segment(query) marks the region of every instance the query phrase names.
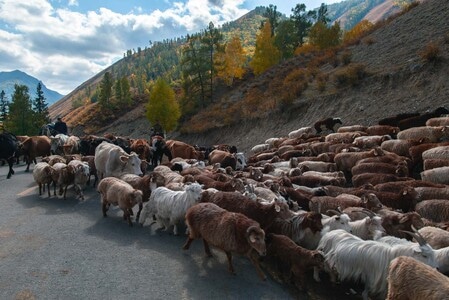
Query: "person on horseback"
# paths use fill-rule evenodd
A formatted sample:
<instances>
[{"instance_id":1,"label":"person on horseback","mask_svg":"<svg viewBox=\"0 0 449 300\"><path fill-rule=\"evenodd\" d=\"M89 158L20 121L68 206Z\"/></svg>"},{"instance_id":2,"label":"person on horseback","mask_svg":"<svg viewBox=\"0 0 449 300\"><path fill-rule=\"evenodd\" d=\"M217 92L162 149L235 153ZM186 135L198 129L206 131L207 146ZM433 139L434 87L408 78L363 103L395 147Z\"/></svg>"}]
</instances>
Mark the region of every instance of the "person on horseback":
<instances>
[{"instance_id":1,"label":"person on horseback","mask_svg":"<svg viewBox=\"0 0 449 300\"><path fill-rule=\"evenodd\" d=\"M66 123L61 119L63 118L59 117L58 116L57 121L54 126L54 130L58 132L59 133L67 135L68 133L68 129Z\"/></svg>"}]
</instances>

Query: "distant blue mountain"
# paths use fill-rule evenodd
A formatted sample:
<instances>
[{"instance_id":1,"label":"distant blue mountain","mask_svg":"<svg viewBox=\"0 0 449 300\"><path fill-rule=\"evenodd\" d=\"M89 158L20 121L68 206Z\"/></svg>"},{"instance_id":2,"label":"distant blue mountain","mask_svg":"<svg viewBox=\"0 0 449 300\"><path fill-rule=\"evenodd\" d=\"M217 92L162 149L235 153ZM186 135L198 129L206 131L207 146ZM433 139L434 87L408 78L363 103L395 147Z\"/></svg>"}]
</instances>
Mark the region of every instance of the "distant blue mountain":
<instances>
[{"instance_id":1,"label":"distant blue mountain","mask_svg":"<svg viewBox=\"0 0 449 300\"><path fill-rule=\"evenodd\" d=\"M42 90L45 98L46 98L46 102L49 106L59 100L64 96L55 91L48 89L43 82L19 70L15 70L10 72L0 72L0 91L4 90L7 97L8 101L11 101L14 90L14 84L26 85L28 87L29 91L30 98L33 99L36 97L36 92L38 83L41 82L42 86Z\"/></svg>"}]
</instances>

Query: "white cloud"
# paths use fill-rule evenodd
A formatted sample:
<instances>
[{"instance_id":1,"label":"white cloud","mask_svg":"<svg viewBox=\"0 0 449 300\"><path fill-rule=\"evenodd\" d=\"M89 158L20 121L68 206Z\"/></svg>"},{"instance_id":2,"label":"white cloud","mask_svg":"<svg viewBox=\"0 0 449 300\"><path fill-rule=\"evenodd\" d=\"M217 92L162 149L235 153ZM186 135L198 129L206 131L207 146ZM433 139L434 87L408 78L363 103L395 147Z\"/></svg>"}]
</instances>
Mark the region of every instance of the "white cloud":
<instances>
[{"instance_id":1,"label":"white cloud","mask_svg":"<svg viewBox=\"0 0 449 300\"><path fill-rule=\"evenodd\" d=\"M127 49L143 48L148 45L149 40L156 41L168 38L173 38L203 29L212 21L216 25L233 20L247 12L241 8L244 0L189 0L185 2L175 2L165 11L155 10L147 14L141 14L138 8L127 14L116 13L106 8L82 13L53 7L48 0L0 0L0 21L8 31L0 30L0 63L0 70L6 71L14 69L20 69L42 80L50 88L65 94L113 63L117 59L121 58ZM69 7L79 5L77 0L68 0Z\"/></svg>"}]
</instances>

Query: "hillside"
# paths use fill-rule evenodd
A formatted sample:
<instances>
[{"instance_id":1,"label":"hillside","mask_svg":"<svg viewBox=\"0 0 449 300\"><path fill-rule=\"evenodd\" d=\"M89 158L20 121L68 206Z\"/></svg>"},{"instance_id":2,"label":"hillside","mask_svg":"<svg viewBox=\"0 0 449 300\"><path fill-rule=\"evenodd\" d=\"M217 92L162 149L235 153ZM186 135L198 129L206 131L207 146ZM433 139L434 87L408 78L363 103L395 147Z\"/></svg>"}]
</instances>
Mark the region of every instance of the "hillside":
<instances>
[{"instance_id":1,"label":"hillside","mask_svg":"<svg viewBox=\"0 0 449 300\"><path fill-rule=\"evenodd\" d=\"M262 142L267 138L286 135L289 131L305 126L311 126L316 120L330 116L341 117L345 124L358 124L369 125L376 124L378 119L399 113L416 111L423 112L441 106L448 106L447 97L449 90L447 79L449 75L449 24L446 18L449 12L449 8L444 0L431 0L418 6L367 36L362 42L346 49L352 53L352 62L365 64L370 75L363 79L358 86L341 89L328 89L321 94L312 89L306 91L300 98L296 99L292 107L285 111L271 114L259 120L248 120L232 126L227 126L214 129L205 134L185 134L173 133L169 137L186 141L190 143L206 145L218 143L236 144L242 151L247 151L254 145ZM125 116L99 134L107 131L126 135L147 137L149 125L144 118L136 118L140 111L137 109L132 112L133 117ZM286 67L300 63L301 58L295 58L270 70L264 74L242 85L238 89L231 92L228 98L237 98L250 86L268 86L273 77L283 73ZM442 55L441 61L435 64L427 62L420 58L419 52L432 42L437 43ZM331 75L343 67L334 68L326 64L321 69Z\"/></svg>"},{"instance_id":2,"label":"hillside","mask_svg":"<svg viewBox=\"0 0 449 300\"><path fill-rule=\"evenodd\" d=\"M14 92L14 84L26 85L29 90L29 94L32 99L36 96L36 92L37 86L40 80L23 72L18 70L15 70L10 72L0 72L0 91L3 90L5 91L5 95L7 96L9 101L11 101L11 96ZM42 90L46 99L46 102L49 106L61 99L64 96L57 92L49 89L41 82L42 86Z\"/></svg>"},{"instance_id":3,"label":"hillside","mask_svg":"<svg viewBox=\"0 0 449 300\"><path fill-rule=\"evenodd\" d=\"M352 63L364 64L367 74L356 86L337 87L334 78L337 73L345 70L346 66L340 63L335 67L332 63L320 66L320 72L328 76L327 86L323 92L319 92L313 82L301 95L294 100L290 108L264 115L259 119L246 119L233 125L223 125L221 122L224 116L216 119L217 127L203 134L190 134L172 133L168 136L194 144L209 145L219 143L236 144L242 151L247 151L254 145L274 136L285 136L289 131L304 126L311 126L316 120L330 116L342 117L344 124L354 124L373 125L381 118L403 112L431 110L440 105L447 105L449 62L449 24L446 19L449 9L445 0L428 0L376 30L357 44L341 50L336 55L340 62L344 55L350 54ZM250 89L259 89L262 98L269 94L270 84L277 79L283 79L287 73L307 64L307 57L299 56L274 67L258 77L245 81L237 88L222 96L223 102L220 110L224 113L230 101L238 103ZM119 135L128 135L132 137L148 137L150 123L143 117L145 110L143 103L95 134L110 132ZM431 43L435 43L441 54L441 60L437 63L425 62L418 53ZM76 128L77 135L83 133L81 125ZM189 128L190 124L186 123L181 129ZM242 115L242 110L234 113Z\"/></svg>"}]
</instances>

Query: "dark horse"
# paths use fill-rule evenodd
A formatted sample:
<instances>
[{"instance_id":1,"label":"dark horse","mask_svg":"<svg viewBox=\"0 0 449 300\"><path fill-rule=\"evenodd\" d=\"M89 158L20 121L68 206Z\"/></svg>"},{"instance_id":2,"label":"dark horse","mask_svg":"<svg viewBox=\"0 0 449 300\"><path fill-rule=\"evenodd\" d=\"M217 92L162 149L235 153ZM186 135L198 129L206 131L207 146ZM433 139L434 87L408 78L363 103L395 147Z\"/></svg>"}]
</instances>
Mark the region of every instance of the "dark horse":
<instances>
[{"instance_id":1,"label":"dark horse","mask_svg":"<svg viewBox=\"0 0 449 300\"><path fill-rule=\"evenodd\" d=\"M152 159L151 157L153 167L155 167L162 162L162 160L164 153L168 158L170 162L172 160L172 156L170 151L166 145L164 138L158 135L153 135L155 136L152 136L150 141L152 150Z\"/></svg>"},{"instance_id":2,"label":"dark horse","mask_svg":"<svg viewBox=\"0 0 449 300\"><path fill-rule=\"evenodd\" d=\"M2 160L6 160L8 163L9 167L9 171L7 176L8 180L10 178L13 173L14 175L13 165L15 161L15 155L18 150L18 141L15 135L14 135L10 133L1 133L0 136L0 159Z\"/></svg>"}]
</instances>

